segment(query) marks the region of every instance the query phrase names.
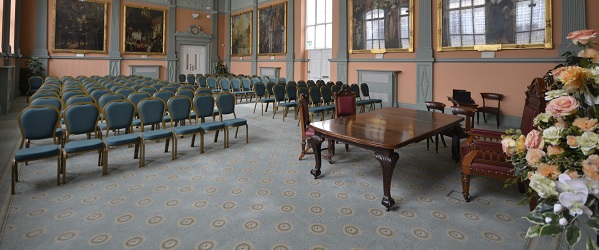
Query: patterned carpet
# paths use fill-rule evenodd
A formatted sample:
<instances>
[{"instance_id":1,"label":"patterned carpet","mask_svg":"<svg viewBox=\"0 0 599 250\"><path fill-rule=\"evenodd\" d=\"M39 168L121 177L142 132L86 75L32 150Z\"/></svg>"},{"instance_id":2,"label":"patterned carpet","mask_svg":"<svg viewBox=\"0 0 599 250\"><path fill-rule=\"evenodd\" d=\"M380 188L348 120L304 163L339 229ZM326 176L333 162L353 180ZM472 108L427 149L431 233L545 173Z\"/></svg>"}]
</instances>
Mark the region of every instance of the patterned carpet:
<instances>
[{"instance_id":1,"label":"patterned carpet","mask_svg":"<svg viewBox=\"0 0 599 250\"><path fill-rule=\"evenodd\" d=\"M21 165L21 178L2 229L0 249L78 249L87 248L110 249L126 248L197 249L522 249L526 242L524 238L528 223L520 218L527 212L527 206L519 206L520 195L515 188L504 189L501 181L476 177L472 181L473 202L465 203L459 191L461 187L459 165L451 160L451 149L441 147L439 152L427 151L425 141L399 149L400 156L391 186L391 193L397 203L389 213L380 203L382 196L382 171L372 152L350 146L349 154L338 144L334 164L323 163L322 176L316 180L308 173L315 163L311 154L301 161L297 160L300 150L300 130L292 116L282 123L280 111L273 121L270 115L252 114L253 104L237 105L238 117L248 119L250 144L245 143L245 131L241 128L238 139L231 136L230 147L224 150L221 137L216 144L211 140L213 133L207 136L205 153L200 155L198 146L189 148L190 136L179 141L179 158L171 162L170 153L162 152L164 143L148 143L145 167L139 169L133 157L133 148L123 147L109 150L109 175L101 178L101 167L97 166L97 153L83 153L67 159L67 184L57 187L55 183L56 161L52 159ZM10 182L8 173L3 181Z\"/></svg>"}]
</instances>

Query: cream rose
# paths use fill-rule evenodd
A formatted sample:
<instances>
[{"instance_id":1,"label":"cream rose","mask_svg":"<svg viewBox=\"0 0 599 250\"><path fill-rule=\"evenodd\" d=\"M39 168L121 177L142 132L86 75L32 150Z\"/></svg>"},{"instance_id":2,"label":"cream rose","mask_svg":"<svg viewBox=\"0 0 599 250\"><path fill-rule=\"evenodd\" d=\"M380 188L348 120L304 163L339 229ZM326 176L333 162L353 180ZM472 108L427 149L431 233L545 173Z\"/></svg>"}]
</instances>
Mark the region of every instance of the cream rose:
<instances>
[{"instance_id":1,"label":"cream rose","mask_svg":"<svg viewBox=\"0 0 599 250\"><path fill-rule=\"evenodd\" d=\"M590 40L596 37L596 33L595 30L591 29L589 30L582 30L570 32L567 37L567 39L571 39L574 44L580 45L584 45L588 44Z\"/></svg>"},{"instance_id":2,"label":"cream rose","mask_svg":"<svg viewBox=\"0 0 599 250\"><path fill-rule=\"evenodd\" d=\"M542 198L547 198L551 196L557 196L558 194L556 189L556 185L554 181L543 176L539 174L533 174L530 179L530 181L529 186Z\"/></svg>"},{"instance_id":3,"label":"cream rose","mask_svg":"<svg viewBox=\"0 0 599 250\"><path fill-rule=\"evenodd\" d=\"M502 139L501 143L503 152L509 157L516 153L516 141L510 137L506 137Z\"/></svg>"},{"instance_id":4,"label":"cream rose","mask_svg":"<svg viewBox=\"0 0 599 250\"><path fill-rule=\"evenodd\" d=\"M576 138L576 140L581 150L584 155L588 155L592 154L595 150L596 147L599 146L599 135L596 134L592 132L584 132L581 136Z\"/></svg>"},{"instance_id":5,"label":"cream rose","mask_svg":"<svg viewBox=\"0 0 599 250\"><path fill-rule=\"evenodd\" d=\"M581 50L578 54L578 56L584 58L588 58L590 59L594 62L598 62L599 56L599 52L596 50L592 48L588 48Z\"/></svg>"},{"instance_id":6,"label":"cream rose","mask_svg":"<svg viewBox=\"0 0 599 250\"><path fill-rule=\"evenodd\" d=\"M560 82L564 83L563 89L569 93L573 93L579 90L580 87L584 84L586 84L587 79L590 75L590 71L584 68L577 66L569 66L561 72L558 78Z\"/></svg>"},{"instance_id":7,"label":"cream rose","mask_svg":"<svg viewBox=\"0 0 599 250\"><path fill-rule=\"evenodd\" d=\"M570 96L564 96L557 98L550 101L549 102L546 107L546 113L552 116L564 116L571 115L576 113L579 106L578 101L574 97Z\"/></svg>"},{"instance_id":8,"label":"cream rose","mask_svg":"<svg viewBox=\"0 0 599 250\"><path fill-rule=\"evenodd\" d=\"M577 142L577 137L569 135L569 136L566 137L566 141L567 145L571 148L575 148L574 149L579 147L578 140Z\"/></svg>"},{"instance_id":9,"label":"cream rose","mask_svg":"<svg viewBox=\"0 0 599 250\"><path fill-rule=\"evenodd\" d=\"M543 134L542 139L546 142L551 144L552 145L558 145L561 137L560 134L562 130L554 126L553 126L543 130Z\"/></svg>"},{"instance_id":10,"label":"cream rose","mask_svg":"<svg viewBox=\"0 0 599 250\"><path fill-rule=\"evenodd\" d=\"M533 121L535 126L537 126L541 123L548 123L551 116L546 113L539 113L534 119Z\"/></svg>"},{"instance_id":11,"label":"cream rose","mask_svg":"<svg viewBox=\"0 0 599 250\"><path fill-rule=\"evenodd\" d=\"M527 151L526 158L528 164L530 165L534 165L539 162L542 157L546 155L546 153L540 149L532 148Z\"/></svg>"},{"instance_id":12,"label":"cream rose","mask_svg":"<svg viewBox=\"0 0 599 250\"><path fill-rule=\"evenodd\" d=\"M573 125L579 128L583 131L586 131L591 132L598 128L598 120L596 119L591 119L587 117L578 117L580 118L576 118L572 124Z\"/></svg>"},{"instance_id":13,"label":"cream rose","mask_svg":"<svg viewBox=\"0 0 599 250\"><path fill-rule=\"evenodd\" d=\"M516 141L516 151L519 152L525 152L526 150L525 142L526 138L524 135L520 135Z\"/></svg>"}]
</instances>

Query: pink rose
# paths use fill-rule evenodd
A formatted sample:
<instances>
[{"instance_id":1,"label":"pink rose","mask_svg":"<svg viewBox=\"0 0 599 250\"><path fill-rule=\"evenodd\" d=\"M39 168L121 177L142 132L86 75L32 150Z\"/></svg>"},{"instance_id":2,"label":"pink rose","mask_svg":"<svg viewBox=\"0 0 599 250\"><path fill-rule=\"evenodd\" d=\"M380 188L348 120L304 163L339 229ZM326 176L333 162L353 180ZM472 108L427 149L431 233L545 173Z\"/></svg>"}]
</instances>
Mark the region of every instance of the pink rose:
<instances>
[{"instance_id":1,"label":"pink rose","mask_svg":"<svg viewBox=\"0 0 599 250\"><path fill-rule=\"evenodd\" d=\"M539 149L537 149L533 148L528 151L526 155L526 159L529 165L533 165L539 162L542 157L546 155L545 152Z\"/></svg>"},{"instance_id":2,"label":"pink rose","mask_svg":"<svg viewBox=\"0 0 599 250\"><path fill-rule=\"evenodd\" d=\"M542 135L538 130L532 130L527 134L526 138L525 143L526 148L531 149L535 149L542 148L543 144Z\"/></svg>"},{"instance_id":3,"label":"pink rose","mask_svg":"<svg viewBox=\"0 0 599 250\"><path fill-rule=\"evenodd\" d=\"M516 151L516 141L510 137L506 137L502 139L501 143L503 152L509 157L513 155Z\"/></svg>"},{"instance_id":4,"label":"pink rose","mask_svg":"<svg viewBox=\"0 0 599 250\"><path fill-rule=\"evenodd\" d=\"M586 177L591 179L597 181L599 180L599 156L595 154L591 155L585 160L582 163L583 168L582 169Z\"/></svg>"},{"instance_id":5,"label":"pink rose","mask_svg":"<svg viewBox=\"0 0 599 250\"><path fill-rule=\"evenodd\" d=\"M571 147L569 148L578 148L579 146L575 136L568 135L566 138L567 145Z\"/></svg>"},{"instance_id":6,"label":"pink rose","mask_svg":"<svg viewBox=\"0 0 599 250\"><path fill-rule=\"evenodd\" d=\"M553 116L565 116L570 115L576 113L579 106L578 101L574 97L570 96L563 96L552 100L547 104L546 109L546 113Z\"/></svg>"},{"instance_id":7,"label":"pink rose","mask_svg":"<svg viewBox=\"0 0 599 250\"><path fill-rule=\"evenodd\" d=\"M552 155L558 155L564 152L564 149L558 146L549 145L547 148L547 155L551 156Z\"/></svg>"},{"instance_id":8,"label":"pink rose","mask_svg":"<svg viewBox=\"0 0 599 250\"><path fill-rule=\"evenodd\" d=\"M584 30L574 31L568 34L567 39L571 39L572 40L574 44L580 45L584 45L588 44L591 39L595 38L597 33L592 29L588 30Z\"/></svg>"},{"instance_id":9,"label":"pink rose","mask_svg":"<svg viewBox=\"0 0 599 250\"><path fill-rule=\"evenodd\" d=\"M564 67L561 67L554 69L551 71L551 75L553 76L554 81L560 81L559 78L559 77L561 73L562 72L566 69L568 68L566 66L562 66Z\"/></svg>"}]
</instances>

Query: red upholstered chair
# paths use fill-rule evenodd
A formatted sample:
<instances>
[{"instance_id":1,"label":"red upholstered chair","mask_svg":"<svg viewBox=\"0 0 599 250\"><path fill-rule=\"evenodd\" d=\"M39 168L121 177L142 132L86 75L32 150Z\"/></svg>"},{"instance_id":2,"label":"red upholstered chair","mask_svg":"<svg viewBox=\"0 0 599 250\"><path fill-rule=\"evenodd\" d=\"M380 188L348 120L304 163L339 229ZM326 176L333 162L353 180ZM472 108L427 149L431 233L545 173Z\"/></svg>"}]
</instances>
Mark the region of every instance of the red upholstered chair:
<instances>
[{"instance_id":1,"label":"red upholstered chair","mask_svg":"<svg viewBox=\"0 0 599 250\"><path fill-rule=\"evenodd\" d=\"M501 147L501 138L502 132L477 129L471 129L468 133L470 136L462 145L461 149L462 153L462 179L463 195L466 201L470 200L469 188L470 186L470 178L472 174L489 176L495 178L505 180L513 176L513 166L505 161L506 159ZM528 134L533 128L533 121L536 115L544 111L546 102L544 98L546 87L544 80L541 78L535 78L525 92L526 97L520 128L523 134ZM519 183L520 192L524 192L524 185ZM535 207L534 200L531 200L531 209Z\"/></svg>"},{"instance_id":2,"label":"red upholstered chair","mask_svg":"<svg viewBox=\"0 0 599 250\"><path fill-rule=\"evenodd\" d=\"M354 92L348 89L344 89L334 94L335 110L336 119L337 118L348 116L356 114L356 100ZM348 151L348 144L345 144L346 151Z\"/></svg>"},{"instance_id":3,"label":"red upholstered chair","mask_svg":"<svg viewBox=\"0 0 599 250\"><path fill-rule=\"evenodd\" d=\"M310 123L310 116L308 104L309 100L308 96L304 92L299 95L299 103L300 121L299 119L301 130L302 140L301 144L302 150L301 154L298 159L300 160L307 154L314 154L314 151L310 152L311 146L309 142L308 144L308 139L314 135L314 131L309 127ZM333 146L329 140L327 149L328 153L327 157L330 159L332 154Z\"/></svg>"}]
</instances>

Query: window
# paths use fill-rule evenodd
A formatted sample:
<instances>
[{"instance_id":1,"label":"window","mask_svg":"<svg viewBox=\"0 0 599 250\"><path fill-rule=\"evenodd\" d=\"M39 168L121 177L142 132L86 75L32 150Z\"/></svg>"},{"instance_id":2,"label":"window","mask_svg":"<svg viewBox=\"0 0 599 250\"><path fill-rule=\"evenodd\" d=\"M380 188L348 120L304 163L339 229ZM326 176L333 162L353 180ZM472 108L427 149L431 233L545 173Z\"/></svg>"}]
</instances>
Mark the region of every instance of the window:
<instances>
[{"instance_id":1,"label":"window","mask_svg":"<svg viewBox=\"0 0 599 250\"><path fill-rule=\"evenodd\" d=\"M332 48L332 0L306 0L306 30L305 41L306 49L319 49Z\"/></svg>"},{"instance_id":2,"label":"window","mask_svg":"<svg viewBox=\"0 0 599 250\"><path fill-rule=\"evenodd\" d=\"M534 48L551 48L551 13L546 12L546 6L550 4L550 0L441 0L443 8L439 10L438 17L442 22L439 40L439 50L472 49L475 45L500 44L499 49ZM471 48L457 48L459 47L473 47Z\"/></svg>"},{"instance_id":3,"label":"window","mask_svg":"<svg viewBox=\"0 0 599 250\"><path fill-rule=\"evenodd\" d=\"M485 33L485 5L484 0L450 0L449 3L449 46L469 46L481 44L486 44Z\"/></svg>"},{"instance_id":4,"label":"window","mask_svg":"<svg viewBox=\"0 0 599 250\"><path fill-rule=\"evenodd\" d=\"M380 9L375 9L365 13L364 20L365 20L366 42L366 49L374 49L385 48L385 40L384 36L385 32L384 14L384 10Z\"/></svg>"}]
</instances>

